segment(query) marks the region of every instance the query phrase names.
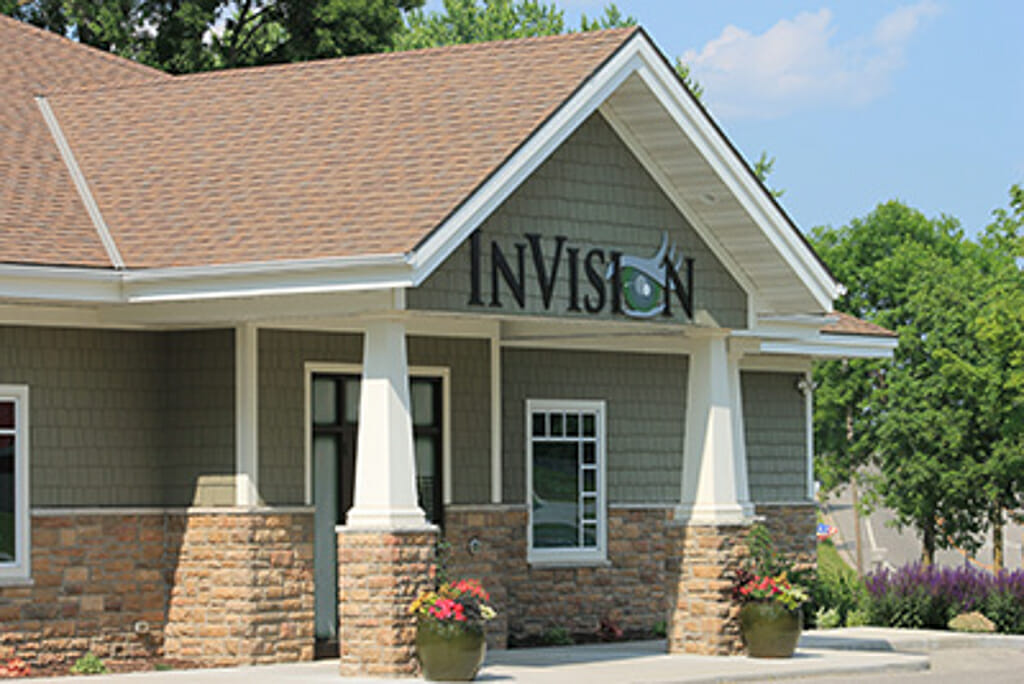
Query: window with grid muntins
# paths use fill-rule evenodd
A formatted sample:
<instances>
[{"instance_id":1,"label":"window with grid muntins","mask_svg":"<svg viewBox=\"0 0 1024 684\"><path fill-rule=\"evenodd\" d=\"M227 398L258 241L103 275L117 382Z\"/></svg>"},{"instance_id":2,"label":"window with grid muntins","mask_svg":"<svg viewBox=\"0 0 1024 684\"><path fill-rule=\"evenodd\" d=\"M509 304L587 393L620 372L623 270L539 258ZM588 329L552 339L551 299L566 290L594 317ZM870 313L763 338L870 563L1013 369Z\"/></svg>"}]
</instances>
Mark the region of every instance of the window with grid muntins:
<instances>
[{"instance_id":1,"label":"window with grid muntins","mask_svg":"<svg viewBox=\"0 0 1024 684\"><path fill-rule=\"evenodd\" d=\"M605 555L604 402L589 401L529 400L528 405L528 457L530 504L530 561L603 560Z\"/></svg>"}]
</instances>

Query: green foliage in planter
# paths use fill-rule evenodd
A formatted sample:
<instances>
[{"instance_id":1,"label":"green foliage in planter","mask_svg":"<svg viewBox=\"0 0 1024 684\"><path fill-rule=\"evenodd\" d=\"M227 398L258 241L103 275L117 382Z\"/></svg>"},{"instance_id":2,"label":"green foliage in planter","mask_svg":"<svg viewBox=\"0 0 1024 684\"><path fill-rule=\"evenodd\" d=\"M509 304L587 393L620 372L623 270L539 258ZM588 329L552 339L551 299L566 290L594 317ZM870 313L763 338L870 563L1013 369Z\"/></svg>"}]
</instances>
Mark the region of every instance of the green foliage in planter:
<instances>
[{"instance_id":1,"label":"green foliage in planter","mask_svg":"<svg viewBox=\"0 0 1024 684\"><path fill-rule=\"evenodd\" d=\"M86 675L105 674L109 671L103 660L91 652L89 652L77 659L70 669L71 673L77 675Z\"/></svg>"}]
</instances>

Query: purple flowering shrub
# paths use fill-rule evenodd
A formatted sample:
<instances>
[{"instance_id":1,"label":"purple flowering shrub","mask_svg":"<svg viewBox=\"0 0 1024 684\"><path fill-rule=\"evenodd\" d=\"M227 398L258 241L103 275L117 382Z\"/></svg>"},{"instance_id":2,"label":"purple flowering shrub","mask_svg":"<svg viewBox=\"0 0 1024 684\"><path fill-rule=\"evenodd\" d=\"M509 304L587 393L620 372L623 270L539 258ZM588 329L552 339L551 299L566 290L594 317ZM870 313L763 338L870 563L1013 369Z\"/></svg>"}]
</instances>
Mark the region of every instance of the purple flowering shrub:
<instances>
[{"instance_id":1,"label":"purple flowering shrub","mask_svg":"<svg viewBox=\"0 0 1024 684\"><path fill-rule=\"evenodd\" d=\"M946 629L950 619L963 612L981 611L994 622L1001 632L1024 633L1024 571L1004 572L997 576L973 567L944 568L917 563L892 571L885 569L870 574L865 578L869 619L872 624L905 628Z\"/></svg>"}]
</instances>

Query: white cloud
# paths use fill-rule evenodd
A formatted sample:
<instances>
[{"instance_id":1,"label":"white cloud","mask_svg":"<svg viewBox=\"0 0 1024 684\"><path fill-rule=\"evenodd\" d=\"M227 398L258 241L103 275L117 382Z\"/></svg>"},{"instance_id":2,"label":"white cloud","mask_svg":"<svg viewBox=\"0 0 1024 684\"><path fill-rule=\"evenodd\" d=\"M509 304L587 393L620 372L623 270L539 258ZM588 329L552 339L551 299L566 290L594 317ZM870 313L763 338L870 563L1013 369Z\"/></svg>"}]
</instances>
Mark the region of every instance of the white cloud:
<instances>
[{"instance_id":1,"label":"white cloud","mask_svg":"<svg viewBox=\"0 0 1024 684\"><path fill-rule=\"evenodd\" d=\"M698 51L690 49L681 56L699 82L705 87L706 97L713 111L719 116L773 118L799 110L830 106L858 106L874 100L887 89L891 74L903 66L906 46L925 20L940 12L933 0L923 0L917 4L900 7L881 18L870 33L840 42L836 40L837 29L830 9L800 13L794 18L781 20L763 33L756 35L731 24Z\"/></svg>"}]
</instances>

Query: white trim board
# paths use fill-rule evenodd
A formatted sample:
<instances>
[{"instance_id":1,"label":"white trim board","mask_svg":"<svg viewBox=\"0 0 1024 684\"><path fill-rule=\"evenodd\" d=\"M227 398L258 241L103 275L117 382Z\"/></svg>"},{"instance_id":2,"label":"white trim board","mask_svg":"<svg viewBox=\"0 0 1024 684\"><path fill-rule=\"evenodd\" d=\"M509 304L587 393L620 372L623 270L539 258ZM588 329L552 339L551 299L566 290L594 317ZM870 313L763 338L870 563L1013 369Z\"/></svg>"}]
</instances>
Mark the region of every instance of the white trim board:
<instances>
[{"instance_id":1,"label":"white trim board","mask_svg":"<svg viewBox=\"0 0 1024 684\"><path fill-rule=\"evenodd\" d=\"M44 96L36 96L36 103L60 153L79 195L111 264L118 269L123 269L125 264L114 240L67 140L52 109Z\"/></svg>"}]
</instances>

